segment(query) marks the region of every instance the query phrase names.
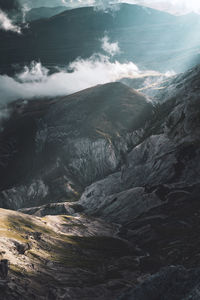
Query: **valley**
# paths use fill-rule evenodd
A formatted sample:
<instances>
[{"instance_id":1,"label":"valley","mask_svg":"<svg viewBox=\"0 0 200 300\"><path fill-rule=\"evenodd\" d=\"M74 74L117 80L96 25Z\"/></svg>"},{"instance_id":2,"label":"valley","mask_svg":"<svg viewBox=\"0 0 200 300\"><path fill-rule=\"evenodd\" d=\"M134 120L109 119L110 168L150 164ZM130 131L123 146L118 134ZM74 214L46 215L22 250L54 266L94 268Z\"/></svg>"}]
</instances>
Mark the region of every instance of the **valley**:
<instances>
[{"instance_id":1,"label":"valley","mask_svg":"<svg viewBox=\"0 0 200 300\"><path fill-rule=\"evenodd\" d=\"M13 32L0 30L0 65L1 73L0 80L9 78L19 84L18 89L25 88L27 95L6 102L6 89L0 86L0 291L0 299L5 300L94 300L199 300L200 279L199 233L200 209L199 197L200 189L200 85L199 42L195 32L191 43L187 43L191 35L191 28L199 29L199 15L176 16L136 5L122 4L112 13L88 7L66 10L57 14L35 20L19 35ZM135 73L123 72L119 80L98 84L72 93L46 92L40 95L41 81L44 85L55 72L65 73L61 68L81 56L83 60L97 53L105 55L101 39L105 36L109 37L106 46L110 47L109 63L114 63L110 72L117 72L122 63L124 68L136 62ZM33 69L25 68L21 74L22 66L28 65L33 61L41 61ZM29 93L31 88L40 90L32 98ZM87 82L88 69L84 69L83 81ZM43 10L32 8L41 13L53 10L47 8ZM176 70L170 75L162 75L171 69ZM105 75L106 68L97 68ZM55 77L50 78L56 89ZM40 66L48 67L49 72Z\"/></svg>"}]
</instances>

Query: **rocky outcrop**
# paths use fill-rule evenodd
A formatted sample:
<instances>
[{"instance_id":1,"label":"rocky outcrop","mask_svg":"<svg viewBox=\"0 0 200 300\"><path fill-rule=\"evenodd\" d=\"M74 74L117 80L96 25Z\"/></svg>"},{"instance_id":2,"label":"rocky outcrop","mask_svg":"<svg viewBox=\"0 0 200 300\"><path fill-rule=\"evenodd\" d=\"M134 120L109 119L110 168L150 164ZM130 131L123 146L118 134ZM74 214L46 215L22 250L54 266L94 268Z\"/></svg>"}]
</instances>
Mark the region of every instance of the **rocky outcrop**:
<instances>
[{"instance_id":1,"label":"rocky outcrop","mask_svg":"<svg viewBox=\"0 0 200 300\"><path fill-rule=\"evenodd\" d=\"M200 158L199 145L200 141L199 136L200 132L199 103L199 89L198 80L199 68L196 68L183 75L180 75L170 87L167 95L171 97L163 103L155 106L154 115L141 135L137 145L129 152L120 172L115 173L102 180L87 187L81 198L79 203L85 207L86 212L107 218L113 221L123 223L145 212L153 207L161 205L176 195L185 194L190 198L190 187L194 185L198 185L200 180L199 165Z\"/></svg>"},{"instance_id":2,"label":"rocky outcrop","mask_svg":"<svg viewBox=\"0 0 200 300\"><path fill-rule=\"evenodd\" d=\"M71 106L81 107L87 104L91 110L91 99L98 99L95 93L110 96L111 91L107 85L83 92L85 97L80 93L73 95L71 100L58 99L62 102L52 102L50 107L42 115L43 121L42 130L35 135L38 155L34 154L42 181L35 180L38 173L32 170L30 177L32 181L17 186L16 195L20 197L20 207L37 202L37 206L24 208L17 212L1 209L0 214L0 254L2 260L9 260L10 265L6 279L0 279L0 288L4 289L5 300L18 299L20 294L22 299L79 299L133 299L142 300L149 299L195 300L199 298L199 278L200 258L199 254L200 210L199 194L200 190L200 142L199 67L179 76L169 83L160 95L164 103L155 105L152 109L139 94L134 94L135 103L130 112L130 104L133 100L131 91L117 84L111 85L119 96L112 98L118 101L107 107L107 101L98 107L100 114L77 116ZM94 178L101 178L85 188L80 200L76 202L57 202L40 205L42 201L39 196L46 192L45 201L51 196L53 200L58 200L61 195L71 195L71 201L76 194L76 188L83 187L92 180L89 176L92 171ZM115 104L123 107L121 95L127 91L125 99L129 104L122 121L113 108ZM9 190L3 191L4 199L13 199L13 186ZM148 119L144 118L140 124L137 119L146 107ZM65 105L70 120L69 124L65 124ZM67 181L67 194L62 194L61 189ZM137 121L134 125L131 120L134 112ZM18 192L29 196L26 201ZM68 153L70 157L65 158L64 153ZM110 166L108 161L113 163L113 170ZM76 131L69 129L72 124ZM76 172L80 169L79 180ZM77 132L80 120L82 125ZM47 149L50 154L46 159ZM81 163L86 159L87 165ZM105 145L110 145L110 151ZM59 197L53 197L57 192ZM58 182L58 189L54 189Z\"/></svg>"},{"instance_id":3,"label":"rocky outcrop","mask_svg":"<svg viewBox=\"0 0 200 300\"><path fill-rule=\"evenodd\" d=\"M3 129L0 135L1 144L0 151L0 172L1 176L0 189L0 201L1 207L18 209L24 207L37 206L51 202L73 201L78 199L80 194L87 185L115 171L119 167L122 153L126 152L133 140L130 134L134 128L140 128L144 125L152 111L152 105L146 101L144 96L120 83L111 83L82 91L73 95L56 99L34 100L27 103L19 101L10 105L11 116L2 124Z\"/></svg>"},{"instance_id":4,"label":"rocky outcrop","mask_svg":"<svg viewBox=\"0 0 200 300\"><path fill-rule=\"evenodd\" d=\"M50 203L42 206L36 207L27 208L21 209L19 211L24 213L41 217L48 215L73 215L78 212L79 213L83 211L85 209L80 205L76 204L76 202L64 202L60 203Z\"/></svg>"}]
</instances>

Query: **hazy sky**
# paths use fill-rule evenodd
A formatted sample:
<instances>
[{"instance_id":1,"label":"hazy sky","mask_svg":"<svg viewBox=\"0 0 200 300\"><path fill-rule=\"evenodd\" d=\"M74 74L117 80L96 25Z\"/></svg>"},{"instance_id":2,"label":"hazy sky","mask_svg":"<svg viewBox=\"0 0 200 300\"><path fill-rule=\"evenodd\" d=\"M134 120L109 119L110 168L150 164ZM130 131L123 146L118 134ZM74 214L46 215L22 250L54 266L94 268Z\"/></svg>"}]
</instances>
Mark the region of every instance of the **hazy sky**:
<instances>
[{"instance_id":1,"label":"hazy sky","mask_svg":"<svg viewBox=\"0 0 200 300\"><path fill-rule=\"evenodd\" d=\"M95 4L95 3L102 6L106 6L112 3L126 2L139 4L143 5L147 5L151 7L180 14L185 13L192 11L196 12L200 12L200 0L60 0L61 3L65 3L67 5L82 5L80 6ZM58 3L59 0L51 0L53 1L48 1L48 3L53 2L51 3L55 2ZM39 0L44 2L46 1L44 0Z\"/></svg>"},{"instance_id":2,"label":"hazy sky","mask_svg":"<svg viewBox=\"0 0 200 300\"><path fill-rule=\"evenodd\" d=\"M139 4L144 5L148 5L148 6L167 11L180 14L189 12L193 11L196 12L200 12L200 0L60 0L62 3L80 5L84 5L97 3L100 5L109 5L107 4L114 2L112 3L126 2ZM56 2L59 0L51 0Z\"/></svg>"},{"instance_id":3,"label":"hazy sky","mask_svg":"<svg viewBox=\"0 0 200 300\"><path fill-rule=\"evenodd\" d=\"M192 11L196 12L200 12L200 0L138 0L134 2L136 2L139 4L144 4L149 5L156 8L169 11L176 13L184 13ZM128 2L132 2L131 0Z\"/></svg>"},{"instance_id":4,"label":"hazy sky","mask_svg":"<svg viewBox=\"0 0 200 300\"><path fill-rule=\"evenodd\" d=\"M126 2L133 3L150 6L151 7L180 14L192 11L196 12L200 12L200 0L0 0L0 8L3 10L10 7L17 7L17 2L18 2L29 7L52 6L64 5L69 6L81 6L94 5L96 4L101 7L107 7L109 4L114 3Z\"/></svg>"}]
</instances>

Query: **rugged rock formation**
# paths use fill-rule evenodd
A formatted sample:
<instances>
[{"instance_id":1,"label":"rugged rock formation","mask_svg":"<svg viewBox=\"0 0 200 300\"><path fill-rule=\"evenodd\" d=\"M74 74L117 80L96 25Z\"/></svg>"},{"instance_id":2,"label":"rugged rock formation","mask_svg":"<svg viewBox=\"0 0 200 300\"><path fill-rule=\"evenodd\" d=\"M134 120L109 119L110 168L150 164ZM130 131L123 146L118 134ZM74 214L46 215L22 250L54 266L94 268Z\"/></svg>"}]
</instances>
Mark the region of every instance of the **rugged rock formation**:
<instances>
[{"instance_id":1,"label":"rugged rock formation","mask_svg":"<svg viewBox=\"0 0 200 300\"><path fill-rule=\"evenodd\" d=\"M9 260L10 264L8 275L0 280L0 287L6 300L18 299L20 294L22 299L74 299L129 299L144 300L148 299L195 300L199 298L199 278L200 258L199 254L200 210L199 194L200 190L200 109L199 98L200 84L199 80L200 66L167 82L164 89L155 98L161 102L156 105L147 104L145 98L120 84L103 85L65 98L38 102L43 109L33 111L34 102L19 108L17 117L5 123L1 137L13 136L10 124L17 124L23 115L28 116L30 120L39 114L45 126L35 127L33 136L37 151L31 152L30 141L26 145L33 158L34 167L24 180L23 169L20 177L11 180L19 180L14 192L19 198L19 206L13 194L13 186L0 194L4 204L9 200L13 208L28 206L19 212L0 210L0 248L2 260ZM101 177L86 188L79 201L73 202L57 203L60 197L54 197L55 192L61 193L60 187L53 193L49 188L60 182L73 182L73 186L81 191L87 184ZM55 202L39 206L44 201L50 202L48 197L42 197L42 181L48 188L47 193ZM94 143L96 147L89 152L86 145ZM21 188L24 192L25 202L18 192ZM62 174L61 179L57 180L56 174ZM117 157L113 169L109 163L115 161ZM81 107L82 114L74 108ZM141 120L144 110L147 115ZM21 158L11 151L14 157ZM82 165L85 158L88 163ZM100 99L107 99L103 104ZM92 170L93 177L88 176ZM98 151L104 151L102 156Z\"/></svg>"},{"instance_id":2,"label":"rugged rock formation","mask_svg":"<svg viewBox=\"0 0 200 300\"><path fill-rule=\"evenodd\" d=\"M155 108L154 116L149 122L146 130L139 132L140 136L140 140L137 145L128 154L126 163L123 166L121 171L110 175L106 178L87 187L80 200L80 204L86 207L89 214L94 213L114 221L123 223L153 207L161 205L178 195L185 195L191 196L191 190L192 186L198 185L200 180L200 169L199 160L200 156L199 147L200 142L199 89L199 67L177 77L168 88L163 98L170 96L162 105L158 104Z\"/></svg>"},{"instance_id":3,"label":"rugged rock formation","mask_svg":"<svg viewBox=\"0 0 200 300\"><path fill-rule=\"evenodd\" d=\"M144 125L152 111L152 105L146 101L144 96L120 83L112 83L85 90L70 96L55 99L35 100L29 102L19 101L9 106L11 113L10 118L2 124L3 129L0 135L0 170L1 178L0 187L1 191L0 198L1 207L17 209L23 207L37 206L45 203L75 200L87 185L115 171L121 163L121 152L125 153L132 142L130 135L131 131Z\"/></svg>"}]
</instances>

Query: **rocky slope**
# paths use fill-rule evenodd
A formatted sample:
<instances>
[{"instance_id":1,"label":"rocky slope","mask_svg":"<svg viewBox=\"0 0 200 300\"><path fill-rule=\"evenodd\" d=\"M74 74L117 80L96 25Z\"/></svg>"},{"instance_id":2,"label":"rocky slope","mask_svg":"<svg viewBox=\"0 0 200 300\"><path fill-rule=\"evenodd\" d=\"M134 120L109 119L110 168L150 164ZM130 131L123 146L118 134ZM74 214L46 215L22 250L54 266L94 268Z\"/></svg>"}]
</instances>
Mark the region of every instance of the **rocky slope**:
<instances>
[{"instance_id":1,"label":"rocky slope","mask_svg":"<svg viewBox=\"0 0 200 300\"><path fill-rule=\"evenodd\" d=\"M177 193L181 195L185 193L190 196L190 189L199 183L199 171L200 167L199 162L199 135L200 131L199 102L199 66L178 77L160 94L161 99L166 101L162 104L157 104L153 117L149 122L145 130L134 131L132 135L138 135L140 139L129 153L121 171L110 175L106 178L89 186L81 197L80 204L85 206L90 214L95 213L115 221L124 222L132 217L134 218L146 209L160 205L174 197Z\"/></svg>"},{"instance_id":2,"label":"rocky slope","mask_svg":"<svg viewBox=\"0 0 200 300\"><path fill-rule=\"evenodd\" d=\"M0 209L0 294L2 300L47 299L109 299L115 295L119 295L122 289L126 289L129 279L127 272L123 272L121 265L125 265L129 264L130 256L134 252L134 248L126 242L117 237L119 226L106 223L100 220L81 216L49 216L42 218L29 216L16 212ZM129 273L133 275L131 271Z\"/></svg>"},{"instance_id":3,"label":"rocky slope","mask_svg":"<svg viewBox=\"0 0 200 300\"><path fill-rule=\"evenodd\" d=\"M11 202L14 208L27 206L17 212L1 209L0 214L1 242L0 247L2 258L0 265L0 288L6 299L97 299L101 300L112 299L122 300L129 299L144 300L148 299L193 300L199 299L199 290L200 258L199 254L200 206L199 198L200 186L200 102L200 66L197 67L168 81L156 98L159 103L153 107L147 103L144 97L120 84L103 85L65 98L39 102L40 110L33 108L35 102L18 108L18 115L39 116L46 122L49 134L40 133L39 151L46 149L51 150L48 162L54 157L54 153L59 153L64 167L68 166L65 160L58 150L67 148L70 154L71 141L78 144L84 154L85 145L82 138L92 141L104 137L119 156L117 167L100 173L101 180L95 181L95 172L92 172L94 182L86 188L79 201L75 202L56 203L60 200L50 193L53 203L38 206L42 198L38 197L33 182L31 187L25 184L23 175L19 178L23 183L0 194L5 204ZM34 160L34 165L45 173L49 165L42 162L47 154L40 160ZM89 152L93 162L88 160L83 173L87 174L87 167L96 162L94 152ZM21 188L27 189L25 193L27 202L20 202L19 192ZM87 185L79 164L81 188ZM73 151L70 161L80 159L79 152ZM77 120L70 123L78 132L71 130L66 120ZM12 132L7 122L3 134ZM32 169L31 178L41 180ZM73 181L77 183L78 173L73 173ZM141 115L145 108L147 115L141 121ZM32 201L29 196L33 193L38 201ZM60 131L68 133L66 141L64 134L59 135ZM80 107L82 115L72 107ZM53 174L49 189L56 177ZM15 118L15 127L21 119ZM95 98L95 110L91 105ZM46 187L45 175L42 181ZM7 259L11 267L7 268ZM113 152L108 152L112 159ZM108 157L104 155L105 162ZM87 120L84 114L86 110Z\"/></svg>"},{"instance_id":4,"label":"rocky slope","mask_svg":"<svg viewBox=\"0 0 200 300\"><path fill-rule=\"evenodd\" d=\"M118 167L122 158L121 153L126 152L131 140L130 134L134 128L138 128L144 125L152 110L152 105L146 101L144 96L120 83L112 83L85 90L70 96L54 99L34 100L27 103L23 101L18 101L7 108L11 117L2 124L3 129L0 135L1 144L0 149L0 170L1 178L0 187L1 191L0 196L1 207L17 209L23 207L40 205L44 203L75 200L87 185L115 171Z\"/></svg>"}]
</instances>

